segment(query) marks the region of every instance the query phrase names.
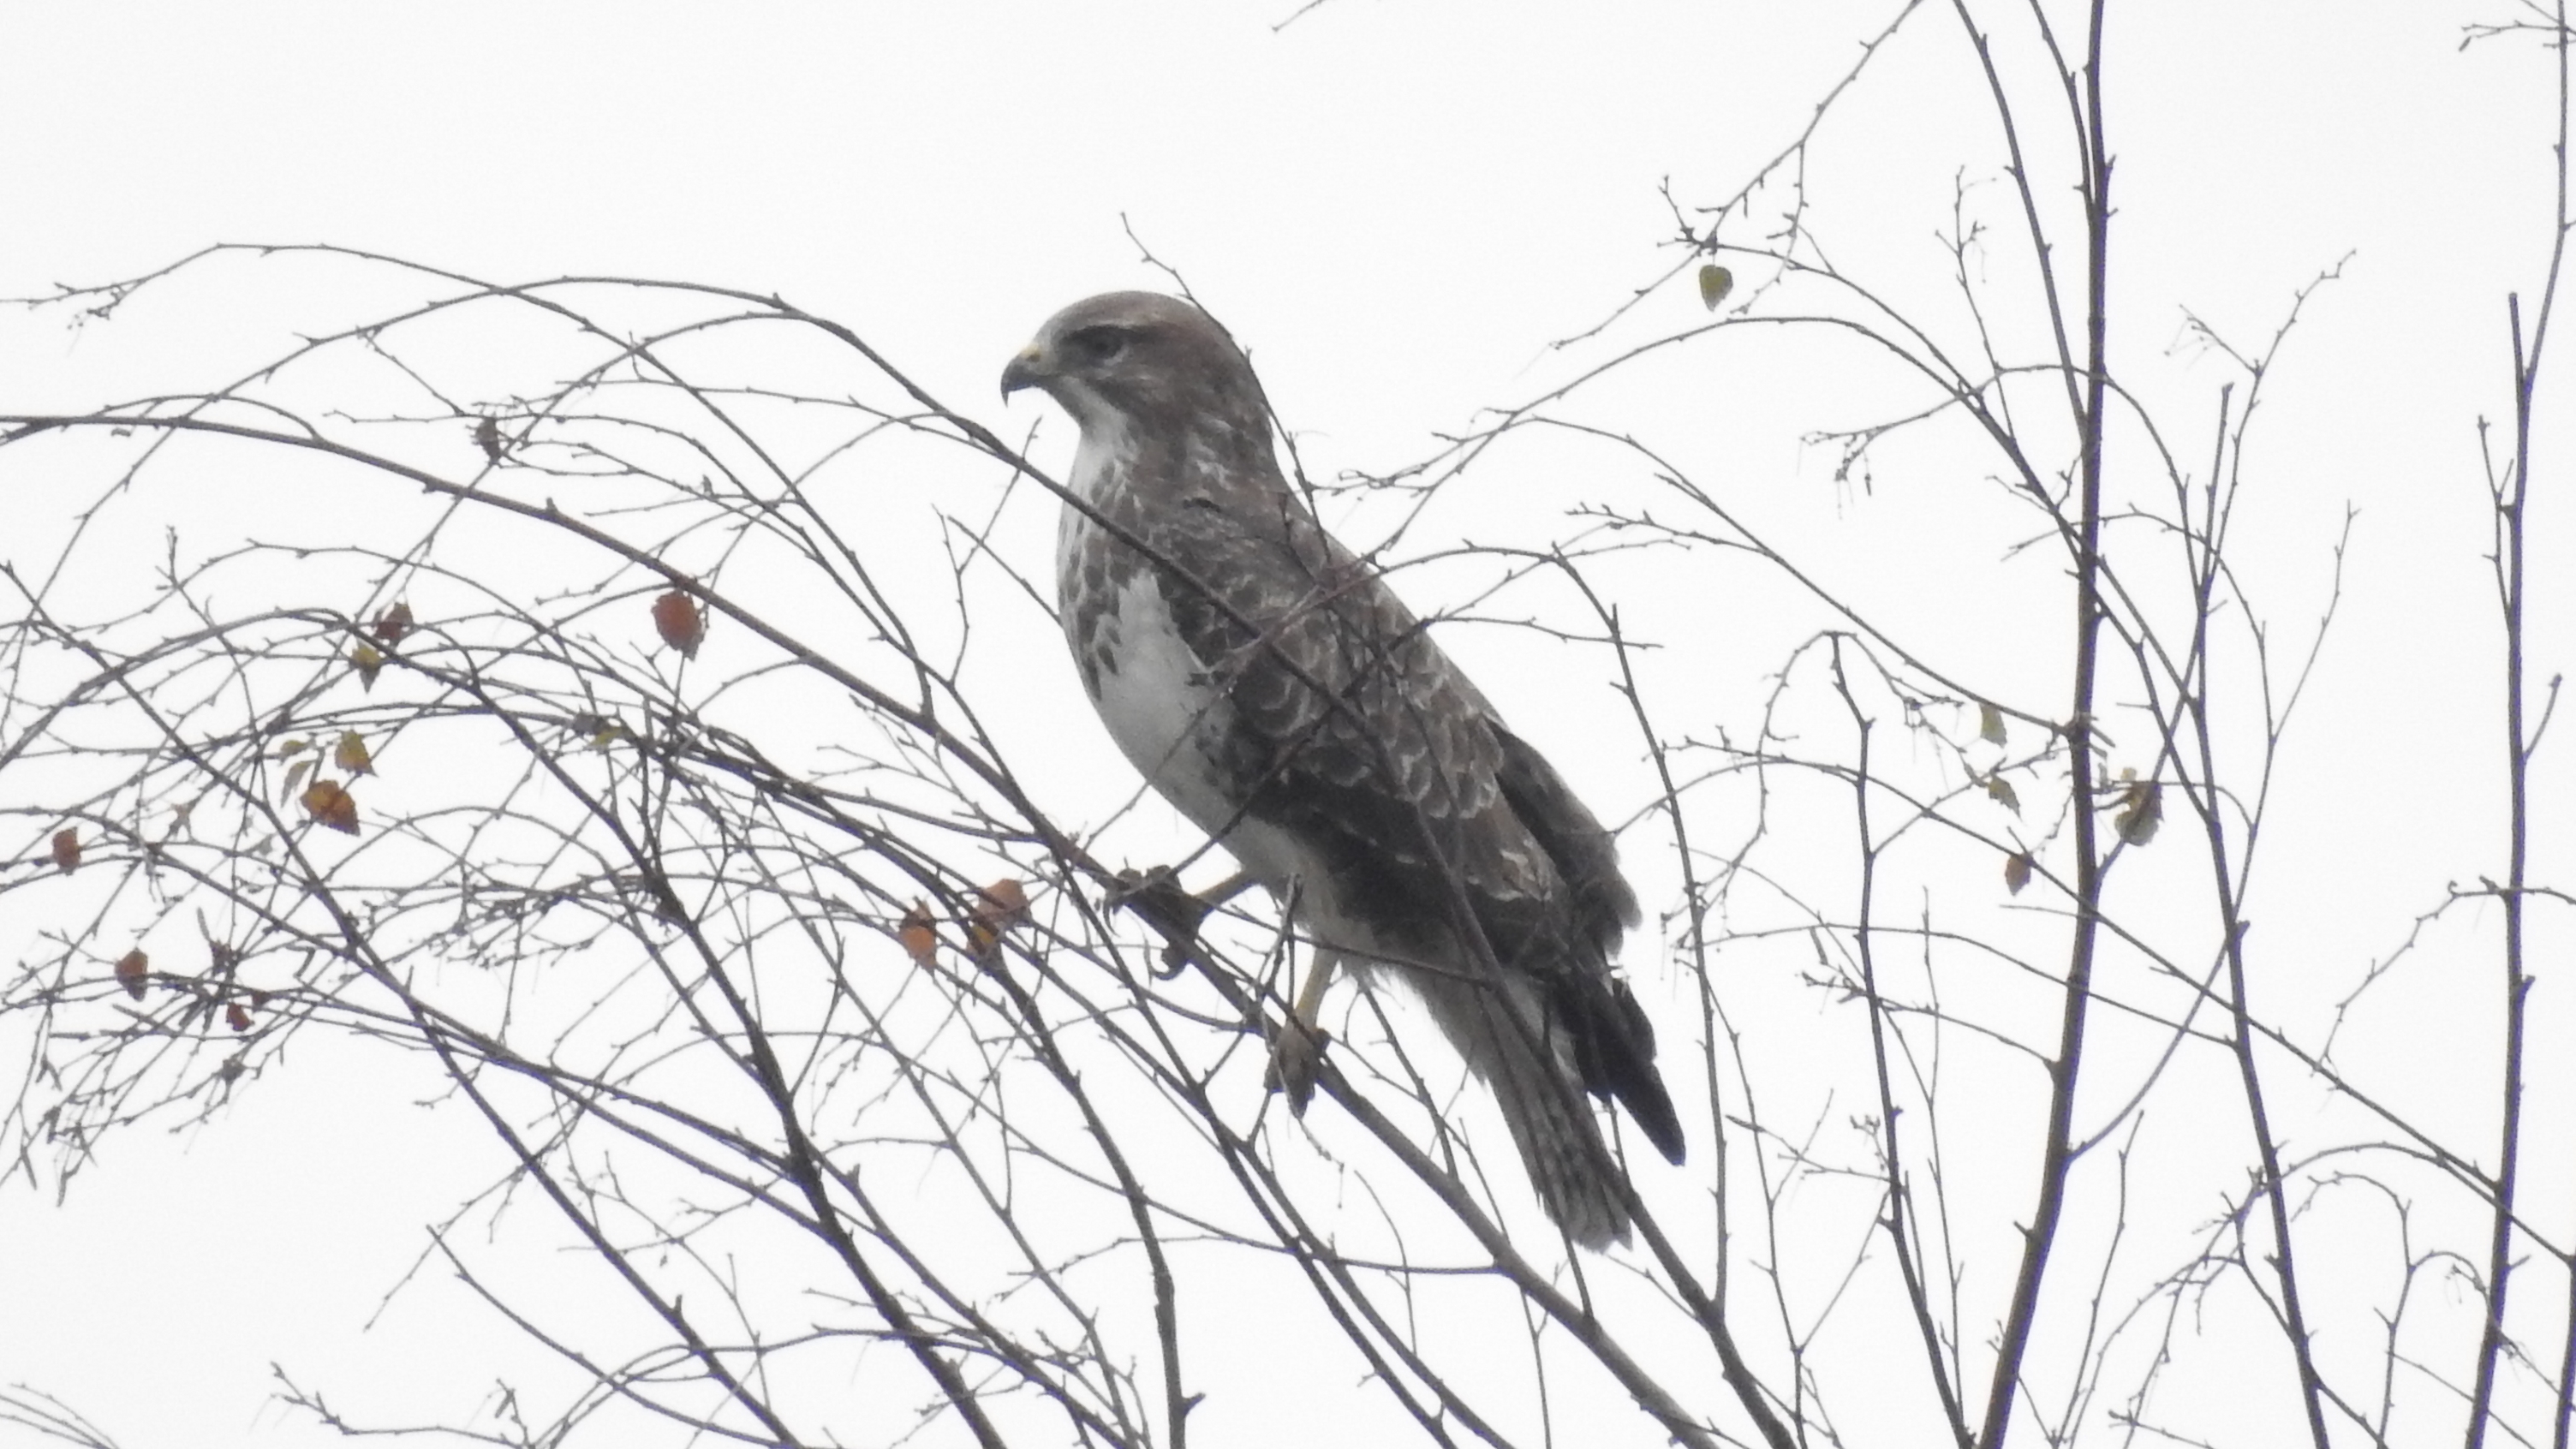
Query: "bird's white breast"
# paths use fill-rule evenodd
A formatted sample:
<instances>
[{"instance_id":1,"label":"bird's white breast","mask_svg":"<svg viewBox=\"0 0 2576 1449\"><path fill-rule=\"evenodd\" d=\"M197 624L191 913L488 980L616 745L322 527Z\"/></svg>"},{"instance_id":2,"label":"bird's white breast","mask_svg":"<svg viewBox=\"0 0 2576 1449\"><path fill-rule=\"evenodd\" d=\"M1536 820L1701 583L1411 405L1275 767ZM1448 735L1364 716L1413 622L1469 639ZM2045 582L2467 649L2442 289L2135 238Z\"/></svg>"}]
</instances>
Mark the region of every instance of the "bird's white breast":
<instances>
[{"instance_id":1,"label":"bird's white breast","mask_svg":"<svg viewBox=\"0 0 2576 1449\"><path fill-rule=\"evenodd\" d=\"M1105 423L1083 429L1066 482L1067 489L1082 503L1098 509L1119 473L1133 463L1135 452L1132 438L1123 426ZM1056 558L1059 606L1065 611L1067 630L1072 629L1071 608L1075 595L1075 574L1084 538L1097 527L1084 508L1068 501L1061 509Z\"/></svg>"},{"instance_id":2,"label":"bird's white breast","mask_svg":"<svg viewBox=\"0 0 2576 1449\"><path fill-rule=\"evenodd\" d=\"M1197 824L1213 833L1224 831L1237 809L1215 770L1215 755L1233 707L1176 627L1156 578L1140 567L1129 571L1111 606L1112 668L1099 674L1096 708L1114 740L1140 773Z\"/></svg>"},{"instance_id":3,"label":"bird's white breast","mask_svg":"<svg viewBox=\"0 0 2576 1449\"><path fill-rule=\"evenodd\" d=\"M1067 636L1078 657L1098 643L1109 664L1087 675L1099 716L1122 753L1162 796L1266 882L1276 885L1302 872L1301 854L1279 830L1243 816L1236 786L1219 767L1219 748L1232 724L1230 699L1179 631L1154 570L1131 558L1109 573L1110 592L1095 611L1077 607L1085 583L1081 576L1084 554L1099 526L1080 508L1068 503L1061 519L1058 544L1059 601ZM1067 482L1075 497L1098 504L1130 460L1118 433L1097 439L1087 429Z\"/></svg>"}]
</instances>

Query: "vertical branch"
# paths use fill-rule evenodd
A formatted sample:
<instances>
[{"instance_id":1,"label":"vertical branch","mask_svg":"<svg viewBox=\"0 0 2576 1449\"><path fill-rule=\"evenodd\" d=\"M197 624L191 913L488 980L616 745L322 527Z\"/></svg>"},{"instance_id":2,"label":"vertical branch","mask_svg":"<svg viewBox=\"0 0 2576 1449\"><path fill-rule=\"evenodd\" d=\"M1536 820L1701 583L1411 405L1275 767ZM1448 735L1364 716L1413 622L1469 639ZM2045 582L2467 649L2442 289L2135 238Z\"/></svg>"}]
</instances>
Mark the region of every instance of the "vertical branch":
<instances>
[{"instance_id":1,"label":"vertical branch","mask_svg":"<svg viewBox=\"0 0 2576 1449\"><path fill-rule=\"evenodd\" d=\"M2508 868L2501 892L2504 918L2505 1041L2501 1064L2502 1115L2498 1166L2489 1184L2493 1193L2485 1311L2465 1442L2469 1449L2480 1449L2491 1412L2496 1366L2503 1346L2518 1174L2528 990L2531 983L2523 964L2523 897L2527 849L2527 779L2529 756L2523 718L2523 500L2527 477L2532 373L2525 352L2518 293L2507 298L2514 354L2516 451L2495 491L2497 546L2494 558L2505 637L2505 695L2508 742Z\"/></svg>"},{"instance_id":2,"label":"vertical branch","mask_svg":"<svg viewBox=\"0 0 2576 1449\"><path fill-rule=\"evenodd\" d=\"M2331 1449L2323 1408L2323 1385L2316 1366L2296 1273L2287 1194L2255 1055L2255 1029L2250 1011L2240 896L2231 870L2210 716L2209 623L2222 566L2220 500L2231 390L2221 390L2206 508L2193 573L2195 620L2189 668L2180 703L2190 718L2198 755L2199 783L2184 782L2204 825L2222 930L2230 993L2232 1044L2259 1162L2259 1189L2267 1206L2274 1242L2273 1264L2281 1295L2282 1326L2294 1354L2306 1417L2315 1449ZM2185 547L2191 548L2191 529L2184 529Z\"/></svg>"},{"instance_id":3,"label":"vertical branch","mask_svg":"<svg viewBox=\"0 0 2576 1449\"><path fill-rule=\"evenodd\" d=\"M1936 1391L1954 1442L1966 1449L1974 1443L1958 1392L1946 1368L1940 1335L1932 1316L1922 1275L1913 1253L1906 1214L1909 1199L1900 1148L1898 1107L1894 1099L1886 1034L1888 1012L1877 982L1872 917L1878 856L1869 815L1869 792L1873 779L1870 752L1872 723L1853 697L1843 667L1841 637L1833 639L1832 669L1835 687L1854 723L1859 744L1853 787L1861 873L1858 907L1854 931L1863 985L1880 1108L1880 1150L1884 1159L1887 1212L1881 1220L1893 1243L1901 1279L1920 1334Z\"/></svg>"},{"instance_id":4,"label":"vertical branch","mask_svg":"<svg viewBox=\"0 0 2576 1449\"><path fill-rule=\"evenodd\" d=\"M2078 139L2086 170L2082 189L2087 245L2086 354L2081 404L2075 410L2081 463L2075 559L2074 669L2069 714L2062 728L2068 746L2074 844L2074 909L2058 1049L2050 1067L2051 1097L2037 1200L2029 1223L2011 1305L2003 1322L1979 1446L1997 1449L2005 1439L2074 1160L2072 1116L2080 1070L2099 926L2101 868L2093 803L2096 787L2091 726L2097 688L2101 602L2102 451L2106 382L2108 195L2111 165L2105 142L2100 81L2105 0L2093 0L2083 77L2083 131ZM2016 169L2039 253L2045 257L2048 248L2030 201L2030 178Z\"/></svg>"},{"instance_id":5,"label":"vertical branch","mask_svg":"<svg viewBox=\"0 0 2576 1449\"><path fill-rule=\"evenodd\" d=\"M2496 569L2504 634L2508 809L2508 871L2503 886L2505 993L2505 1049L2502 1064L2502 1118L2489 1251L2487 1304L2465 1439L2468 1449L2481 1449L2492 1408L2495 1372L2504 1343L2519 1157L2529 978L2524 964L2524 913L2529 830L2528 783L2534 744L2525 719L2525 549L2533 415L2538 370L2565 252L2568 229L2568 121L2570 85L2564 0L2555 8L2550 42L2558 56L2558 129L2553 150L2557 195L2551 256L2537 319L2526 339L2518 294L2508 294L2508 311L2514 367L2515 446L2505 474L2491 481L2496 512ZM2562 1357L2555 1445L2568 1444L2570 1379L2576 1379L2576 1286L2571 1286L2567 1346Z\"/></svg>"}]
</instances>

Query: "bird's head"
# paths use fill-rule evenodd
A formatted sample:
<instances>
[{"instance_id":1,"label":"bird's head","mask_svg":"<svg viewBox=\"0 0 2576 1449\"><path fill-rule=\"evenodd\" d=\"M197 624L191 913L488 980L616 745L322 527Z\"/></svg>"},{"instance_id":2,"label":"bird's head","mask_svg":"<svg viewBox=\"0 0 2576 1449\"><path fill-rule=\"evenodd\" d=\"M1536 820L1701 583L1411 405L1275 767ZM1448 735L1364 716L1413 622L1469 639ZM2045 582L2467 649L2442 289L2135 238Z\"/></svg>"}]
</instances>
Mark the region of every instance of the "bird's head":
<instances>
[{"instance_id":1,"label":"bird's head","mask_svg":"<svg viewBox=\"0 0 2576 1449\"><path fill-rule=\"evenodd\" d=\"M1189 301L1150 292L1115 292L1087 298L1054 315L1004 370L1000 387L1005 398L1018 389L1035 386L1054 398L1086 432L1162 424L1172 433L1212 424L1267 439L1267 416L1248 361L1221 327Z\"/></svg>"}]
</instances>

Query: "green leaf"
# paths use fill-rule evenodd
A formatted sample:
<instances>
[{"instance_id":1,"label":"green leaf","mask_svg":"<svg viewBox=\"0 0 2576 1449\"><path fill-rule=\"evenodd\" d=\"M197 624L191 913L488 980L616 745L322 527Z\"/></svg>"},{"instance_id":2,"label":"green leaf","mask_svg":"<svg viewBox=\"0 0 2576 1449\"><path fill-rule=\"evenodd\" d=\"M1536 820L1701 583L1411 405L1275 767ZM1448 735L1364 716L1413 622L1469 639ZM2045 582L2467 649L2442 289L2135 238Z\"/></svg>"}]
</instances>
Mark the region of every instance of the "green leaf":
<instances>
[{"instance_id":1,"label":"green leaf","mask_svg":"<svg viewBox=\"0 0 2576 1449\"><path fill-rule=\"evenodd\" d=\"M2123 841L2134 846L2145 846L2154 838L2162 822L2161 787L2157 781L2130 779L2125 786L2113 820L2114 827Z\"/></svg>"},{"instance_id":2,"label":"green leaf","mask_svg":"<svg viewBox=\"0 0 2576 1449\"><path fill-rule=\"evenodd\" d=\"M1985 789L1991 798L2017 814L2020 808L2017 794L2009 782L1998 775L1990 775L1985 782Z\"/></svg>"},{"instance_id":3,"label":"green leaf","mask_svg":"<svg viewBox=\"0 0 2576 1449\"><path fill-rule=\"evenodd\" d=\"M1730 269L1713 263L1701 266L1697 277L1699 292L1704 305L1713 312L1733 289L1734 281Z\"/></svg>"}]
</instances>

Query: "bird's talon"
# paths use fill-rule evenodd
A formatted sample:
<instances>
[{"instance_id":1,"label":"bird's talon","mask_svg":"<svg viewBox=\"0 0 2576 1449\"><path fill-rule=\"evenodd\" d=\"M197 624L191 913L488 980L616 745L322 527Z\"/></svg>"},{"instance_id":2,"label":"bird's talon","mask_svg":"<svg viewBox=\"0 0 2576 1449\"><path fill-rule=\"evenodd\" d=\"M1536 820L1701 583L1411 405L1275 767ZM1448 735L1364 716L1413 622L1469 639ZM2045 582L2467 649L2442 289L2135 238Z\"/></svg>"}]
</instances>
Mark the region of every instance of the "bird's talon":
<instances>
[{"instance_id":1,"label":"bird's talon","mask_svg":"<svg viewBox=\"0 0 2576 1449\"><path fill-rule=\"evenodd\" d=\"M1145 871L1127 869L1117 872L1105 901L1111 908L1132 910L1177 947L1195 939L1201 924L1213 907L1182 887L1175 872L1164 866Z\"/></svg>"},{"instance_id":2,"label":"bird's talon","mask_svg":"<svg viewBox=\"0 0 2576 1449\"><path fill-rule=\"evenodd\" d=\"M1307 1027L1293 1020L1274 1033L1264 1079L1265 1090L1286 1093L1292 1115L1302 1117L1312 1097L1323 1054L1332 1037L1320 1027Z\"/></svg>"}]
</instances>

